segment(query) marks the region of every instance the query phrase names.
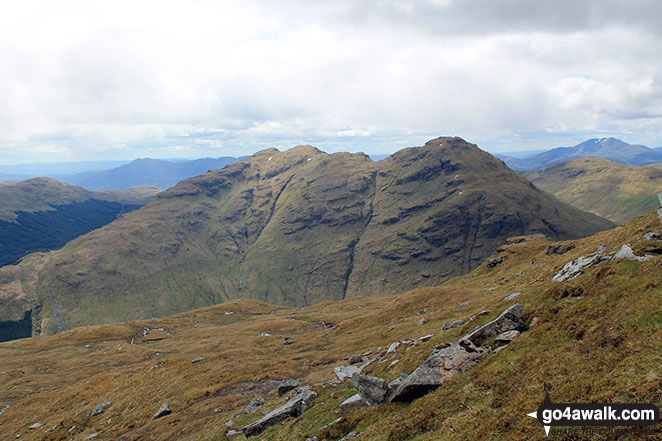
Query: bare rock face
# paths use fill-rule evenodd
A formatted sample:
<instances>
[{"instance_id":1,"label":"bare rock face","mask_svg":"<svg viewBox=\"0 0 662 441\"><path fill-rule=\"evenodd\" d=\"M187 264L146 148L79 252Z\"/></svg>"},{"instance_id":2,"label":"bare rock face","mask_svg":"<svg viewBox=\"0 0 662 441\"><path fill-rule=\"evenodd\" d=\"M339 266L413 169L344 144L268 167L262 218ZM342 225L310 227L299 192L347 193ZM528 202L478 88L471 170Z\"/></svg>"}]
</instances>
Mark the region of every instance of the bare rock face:
<instances>
[{"instance_id":1,"label":"bare rock face","mask_svg":"<svg viewBox=\"0 0 662 441\"><path fill-rule=\"evenodd\" d=\"M383 379L378 377L363 375L359 373L354 373L352 376L352 382L358 393L364 402L369 405L381 404L387 400L390 389L388 383Z\"/></svg>"},{"instance_id":2,"label":"bare rock face","mask_svg":"<svg viewBox=\"0 0 662 441\"><path fill-rule=\"evenodd\" d=\"M249 437L258 435L269 427L279 423L291 417L297 417L305 411L310 403L317 398L317 393L313 391L310 387L302 387L300 393L289 400L283 405L271 411L259 420L252 423L242 429L244 436Z\"/></svg>"},{"instance_id":3,"label":"bare rock face","mask_svg":"<svg viewBox=\"0 0 662 441\"><path fill-rule=\"evenodd\" d=\"M426 361L422 364L400 384L391 396L390 401L409 401L422 396L436 389L453 376L471 368L479 362L482 357L488 353L487 349L477 347L469 340L458 343L449 343L433 351Z\"/></svg>"}]
</instances>

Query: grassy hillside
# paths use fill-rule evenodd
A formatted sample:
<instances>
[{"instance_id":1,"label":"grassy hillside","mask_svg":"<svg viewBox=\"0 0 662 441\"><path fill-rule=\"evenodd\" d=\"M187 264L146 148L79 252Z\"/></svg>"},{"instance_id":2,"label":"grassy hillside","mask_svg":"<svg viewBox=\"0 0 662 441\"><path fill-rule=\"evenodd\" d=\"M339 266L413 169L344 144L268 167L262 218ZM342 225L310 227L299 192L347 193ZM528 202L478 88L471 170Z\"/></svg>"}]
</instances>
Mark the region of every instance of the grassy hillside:
<instances>
[{"instance_id":1,"label":"grassy hillside","mask_svg":"<svg viewBox=\"0 0 662 441\"><path fill-rule=\"evenodd\" d=\"M434 286L452 276L466 273L478 265L510 236L539 233L555 239L584 236L612 226L611 222L564 204L536 188L497 159L459 138L438 138L419 148L405 149L375 164L364 154L340 153L329 155L307 145L280 152L271 148L234 164L185 181L152 199L145 207L68 244L53 254L39 271L36 303L42 305L37 321L42 332L51 333L76 326L167 315L239 298L255 298L272 303L301 306L360 295L397 293L418 286Z\"/></svg>"},{"instance_id":2,"label":"grassy hillside","mask_svg":"<svg viewBox=\"0 0 662 441\"><path fill-rule=\"evenodd\" d=\"M620 224L658 208L657 192L662 191L662 170L650 167L625 166L605 159L595 158L586 158L566 162L555 166L523 172L524 176L540 188L551 193L559 199L578 208L606 218Z\"/></svg>"},{"instance_id":3,"label":"grassy hillside","mask_svg":"<svg viewBox=\"0 0 662 441\"><path fill-rule=\"evenodd\" d=\"M109 223L117 218L122 214L136 209L143 205L160 190L153 187L139 187L121 192L113 191L95 192L47 178L36 178L8 185L0 186L0 266L14 263L20 258L33 251L59 248L72 239Z\"/></svg>"},{"instance_id":4,"label":"grassy hillside","mask_svg":"<svg viewBox=\"0 0 662 441\"><path fill-rule=\"evenodd\" d=\"M239 429L285 401L274 391L282 377L296 378L320 394L302 416L287 420L251 440L304 440L310 436L336 441L352 431L361 433L360 440L547 440L539 423L525 415L538 407L544 398L543 383L551 385L551 398L556 402L653 403L662 406L659 344L662 339L662 258L662 243L641 240L646 232L662 229L657 214L651 213L620 227L583 239L559 243L533 236L510 241L491 256L501 264L483 264L471 273L450 279L439 287L422 288L402 294L353 298L296 309L245 299L161 319L79 328L54 336L26 339L0 344L0 410L0 433L26 440L84 440L96 432L97 439L222 441L230 428ZM430 341L402 344L366 371L389 381L419 365L436 345L456 340L474 327L490 320L516 301L523 306L523 318L529 329L501 352L490 354L471 370L457 376L432 393L410 403L394 403L350 409L341 415L337 405L355 392L350 383L332 383L333 367L346 364L349 355L364 354L373 359L393 343L432 334ZM550 279L566 262L604 246L612 254L626 242L638 253L658 253L646 262L616 260L600 264L571 281L559 283ZM257 412L236 416L256 396L267 399ZM152 417L165 401L174 413L156 420ZM462 327L441 331L442 324L459 319L467 321ZM563 245L571 250L561 254L547 254L548 245ZM106 401L111 403L100 416L89 416L94 407ZM468 318L487 308L491 311L469 322ZM522 293L512 301L502 300L514 292ZM608 439L581 435L573 439ZM36 422L44 425L36 429L27 429ZM618 438L628 440L640 439L633 435ZM283 346L285 336L295 343Z\"/></svg>"}]
</instances>

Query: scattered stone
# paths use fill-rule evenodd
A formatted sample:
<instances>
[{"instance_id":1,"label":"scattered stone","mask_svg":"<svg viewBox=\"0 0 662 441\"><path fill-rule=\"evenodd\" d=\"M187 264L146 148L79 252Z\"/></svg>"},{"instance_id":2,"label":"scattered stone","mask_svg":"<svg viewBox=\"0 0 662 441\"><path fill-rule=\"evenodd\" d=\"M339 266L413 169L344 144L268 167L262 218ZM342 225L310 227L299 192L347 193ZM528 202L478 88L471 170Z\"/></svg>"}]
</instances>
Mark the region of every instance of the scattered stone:
<instances>
[{"instance_id":1,"label":"scattered stone","mask_svg":"<svg viewBox=\"0 0 662 441\"><path fill-rule=\"evenodd\" d=\"M421 315L425 314L427 310L427 308L424 308L424 309L417 311L416 315L420 316Z\"/></svg>"},{"instance_id":2,"label":"scattered stone","mask_svg":"<svg viewBox=\"0 0 662 441\"><path fill-rule=\"evenodd\" d=\"M43 433L49 433L57 429L58 426L56 425L51 427L44 431L46 432Z\"/></svg>"},{"instance_id":3,"label":"scattered stone","mask_svg":"<svg viewBox=\"0 0 662 441\"><path fill-rule=\"evenodd\" d=\"M361 434L363 432L357 432L351 431L353 432L350 432L338 441L347 441L349 440L358 438Z\"/></svg>"},{"instance_id":4,"label":"scattered stone","mask_svg":"<svg viewBox=\"0 0 662 441\"><path fill-rule=\"evenodd\" d=\"M506 256L500 256L500 257L492 259L488 259L486 265L487 268L493 268L502 263L506 258Z\"/></svg>"},{"instance_id":5,"label":"scattered stone","mask_svg":"<svg viewBox=\"0 0 662 441\"><path fill-rule=\"evenodd\" d=\"M539 319L538 317L534 317L531 321L529 325L529 328L532 328L538 324L540 320Z\"/></svg>"},{"instance_id":6,"label":"scattered stone","mask_svg":"<svg viewBox=\"0 0 662 441\"><path fill-rule=\"evenodd\" d=\"M464 302L459 304L459 307L466 307L470 305L470 301L466 301Z\"/></svg>"},{"instance_id":7,"label":"scattered stone","mask_svg":"<svg viewBox=\"0 0 662 441\"><path fill-rule=\"evenodd\" d=\"M557 245L550 245L546 247L545 252L546 255L559 254L563 254L575 248L574 244L566 245L559 244Z\"/></svg>"},{"instance_id":8,"label":"scattered stone","mask_svg":"<svg viewBox=\"0 0 662 441\"><path fill-rule=\"evenodd\" d=\"M444 383L453 376L469 369L479 362L482 357L488 353L488 349L475 347L471 340L459 343L449 343L434 350L425 362L419 366L416 370L400 383L391 396L390 401L411 401L434 390Z\"/></svg>"},{"instance_id":9,"label":"scattered stone","mask_svg":"<svg viewBox=\"0 0 662 441\"><path fill-rule=\"evenodd\" d=\"M601 253L596 252L587 255L581 256L565 264L559 272L553 276L552 281L560 282L573 279L583 273L585 269L592 267L607 259L602 256Z\"/></svg>"},{"instance_id":10,"label":"scattered stone","mask_svg":"<svg viewBox=\"0 0 662 441\"><path fill-rule=\"evenodd\" d=\"M444 330L452 329L453 328L457 328L465 324L463 320L456 320L454 321L449 323L447 322L443 324L441 329Z\"/></svg>"},{"instance_id":11,"label":"scattered stone","mask_svg":"<svg viewBox=\"0 0 662 441\"><path fill-rule=\"evenodd\" d=\"M167 402L164 402L156 413L154 414L153 419L157 419L171 414L172 412Z\"/></svg>"},{"instance_id":12,"label":"scattered stone","mask_svg":"<svg viewBox=\"0 0 662 441\"><path fill-rule=\"evenodd\" d=\"M654 256L649 255L643 256L636 256L631 248L628 244L624 244L620 249L613 257L613 259L621 259L641 261L645 261L649 259Z\"/></svg>"},{"instance_id":13,"label":"scattered stone","mask_svg":"<svg viewBox=\"0 0 662 441\"><path fill-rule=\"evenodd\" d=\"M422 318L418 321L417 326L421 326L425 324L427 321L426 319Z\"/></svg>"},{"instance_id":14,"label":"scattered stone","mask_svg":"<svg viewBox=\"0 0 662 441\"><path fill-rule=\"evenodd\" d=\"M343 381L347 379L351 379L354 373L360 373L360 367L349 365L351 366L339 366L334 368L334 372L338 380Z\"/></svg>"},{"instance_id":15,"label":"scattered stone","mask_svg":"<svg viewBox=\"0 0 662 441\"><path fill-rule=\"evenodd\" d=\"M100 414L104 412L104 410L112 404L110 401L107 401L100 404L93 408L92 413L91 411L90 417L92 417Z\"/></svg>"},{"instance_id":16,"label":"scattered stone","mask_svg":"<svg viewBox=\"0 0 662 441\"><path fill-rule=\"evenodd\" d=\"M42 423L35 423L28 427L28 429L32 430L40 428L44 426L44 424Z\"/></svg>"},{"instance_id":17,"label":"scattered stone","mask_svg":"<svg viewBox=\"0 0 662 441\"><path fill-rule=\"evenodd\" d=\"M393 359L395 360L391 361L387 367L389 369L393 366L399 362L399 359Z\"/></svg>"},{"instance_id":18,"label":"scattered stone","mask_svg":"<svg viewBox=\"0 0 662 441\"><path fill-rule=\"evenodd\" d=\"M87 437L87 440L89 440L97 438L99 434L100 433L96 432L91 434Z\"/></svg>"},{"instance_id":19,"label":"scattered stone","mask_svg":"<svg viewBox=\"0 0 662 441\"><path fill-rule=\"evenodd\" d=\"M345 400L340 404L340 408L342 412L346 411L348 409L355 407L360 407L367 406L367 402L366 404L361 397L359 393L353 395Z\"/></svg>"},{"instance_id":20,"label":"scattered stone","mask_svg":"<svg viewBox=\"0 0 662 441\"><path fill-rule=\"evenodd\" d=\"M418 342L425 342L430 340L433 336L433 334L428 334L426 335L425 335L416 339L415 341Z\"/></svg>"},{"instance_id":21,"label":"scattered stone","mask_svg":"<svg viewBox=\"0 0 662 441\"><path fill-rule=\"evenodd\" d=\"M505 310L495 319L480 327L473 330L461 339L459 341L468 340L474 345L479 346L488 338L493 335L507 331L514 330L523 327L520 319L522 308L520 304L515 304Z\"/></svg>"},{"instance_id":22,"label":"scattered stone","mask_svg":"<svg viewBox=\"0 0 662 441\"><path fill-rule=\"evenodd\" d=\"M131 378L133 375L133 373L129 373L125 375L125 378Z\"/></svg>"},{"instance_id":23,"label":"scattered stone","mask_svg":"<svg viewBox=\"0 0 662 441\"><path fill-rule=\"evenodd\" d=\"M272 336L270 335L272 334L267 332L263 332L259 334L259 336L264 337Z\"/></svg>"},{"instance_id":24,"label":"scattered stone","mask_svg":"<svg viewBox=\"0 0 662 441\"><path fill-rule=\"evenodd\" d=\"M522 293L519 292L514 292L510 294L502 299L502 301L508 301L513 299L517 297Z\"/></svg>"},{"instance_id":25,"label":"scattered stone","mask_svg":"<svg viewBox=\"0 0 662 441\"><path fill-rule=\"evenodd\" d=\"M253 398L249 403L244 411L244 413L252 413L256 412L259 407L265 403L265 400L262 398Z\"/></svg>"},{"instance_id":26,"label":"scattered stone","mask_svg":"<svg viewBox=\"0 0 662 441\"><path fill-rule=\"evenodd\" d=\"M198 357L194 359L190 362L193 364L203 361L206 358L202 357Z\"/></svg>"},{"instance_id":27,"label":"scattered stone","mask_svg":"<svg viewBox=\"0 0 662 441\"><path fill-rule=\"evenodd\" d=\"M491 313L491 310L487 309L483 310L482 310L475 315L479 316L488 315Z\"/></svg>"},{"instance_id":28,"label":"scattered stone","mask_svg":"<svg viewBox=\"0 0 662 441\"><path fill-rule=\"evenodd\" d=\"M400 344L399 340L398 342L395 342L391 343L385 355L387 355L390 353L395 351Z\"/></svg>"},{"instance_id":29,"label":"scattered stone","mask_svg":"<svg viewBox=\"0 0 662 441\"><path fill-rule=\"evenodd\" d=\"M389 391L389 387L387 382L381 378L372 376L363 375L359 373L352 374L352 382L362 399L369 405L374 405L382 403L386 401Z\"/></svg>"},{"instance_id":30,"label":"scattered stone","mask_svg":"<svg viewBox=\"0 0 662 441\"><path fill-rule=\"evenodd\" d=\"M296 343L294 342L296 341L289 337L285 337L283 343L283 345L290 345Z\"/></svg>"},{"instance_id":31,"label":"scattered stone","mask_svg":"<svg viewBox=\"0 0 662 441\"><path fill-rule=\"evenodd\" d=\"M299 380L290 378L286 378L281 381L281 382L278 387L277 390L278 395L283 395L292 390L296 388L299 384Z\"/></svg>"},{"instance_id":32,"label":"scattered stone","mask_svg":"<svg viewBox=\"0 0 662 441\"><path fill-rule=\"evenodd\" d=\"M261 433L269 427L279 423L291 417L297 417L303 413L308 407L309 403L313 401L317 397L317 393L309 388L303 388L301 393L288 401L283 405L271 411L259 420L252 423L242 429L243 433L247 438Z\"/></svg>"},{"instance_id":33,"label":"scattered stone","mask_svg":"<svg viewBox=\"0 0 662 441\"><path fill-rule=\"evenodd\" d=\"M366 361L367 361L367 357L363 355L351 355L348 359L349 364L352 365L362 363Z\"/></svg>"},{"instance_id":34,"label":"scattered stone","mask_svg":"<svg viewBox=\"0 0 662 441\"><path fill-rule=\"evenodd\" d=\"M645 234L643 238L643 240L656 241L662 241L662 231L657 231L653 232L650 232Z\"/></svg>"},{"instance_id":35,"label":"scattered stone","mask_svg":"<svg viewBox=\"0 0 662 441\"><path fill-rule=\"evenodd\" d=\"M227 440L231 440L236 438L244 434L240 431L238 431L231 429L230 428L226 434L226 438Z\"/></svg>"}]
</instances>

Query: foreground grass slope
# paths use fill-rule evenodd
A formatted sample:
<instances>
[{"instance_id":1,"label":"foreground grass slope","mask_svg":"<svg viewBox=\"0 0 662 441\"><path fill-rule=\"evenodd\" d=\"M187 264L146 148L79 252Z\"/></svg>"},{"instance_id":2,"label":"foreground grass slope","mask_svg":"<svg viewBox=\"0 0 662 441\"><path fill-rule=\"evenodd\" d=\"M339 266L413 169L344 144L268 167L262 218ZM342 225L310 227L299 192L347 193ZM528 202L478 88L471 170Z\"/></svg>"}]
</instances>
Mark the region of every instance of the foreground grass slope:
<instances>
[{"instance_id":1,"label":"foreground grass slope","mask_svg":"<svg viewBox=\"0 0 662 441\"><path fill-rule=\"evenodd\" d=\"M662 258L659 254L645 262L618 260L601 263L570 282L558 283L550 279L566 262L604 246L612 253L628 242L638 254L661 252L661 242L641 240L646 232L662 229L656 213L650 213L621 227L560 245L575 247L562 254L546 254L551 240L532 237L500 247L492 258L502 261L497 266L484 264L467 275L453 278L438 287L422 288L402 294L353 298L296 309L244 299L166 318L74 329L54 336L26 339L0 344L0 410L0 433L26 440L84 440L96 432L100 440L224 440L227 429L241 427L284 401L273 390L283 377L293 377L313 386L320 395L303 415L271 428L253 440L303 440L311 436L336 441L351 431L361 432L360 440L546 440L542 426L525 414L536 409L544 397L543 382L552 385L551 398L558 402L651 402L662 406L662 352L658 349L662 338ZM434 334L428 342L401 345L381 362L372 365L368 372L391 380L421 364L435 345L455 340L475 326L487 322L516 301L524 307L524 321L531 328L501 352L490 355L471 370L457 376L436 391L409 404L399 403L351 409L341 416L337 405L355 391L349 384L332 384L333 367L347 363L347 356L366 352L372 357L394 342ZM459 328L441 331L442 323L465 319L487 308L492 311ZM268 399L257 413L234 418L254 396ZM156 421L152 417L164 401L174 412ZM106 401L113 403L100 415L89 417L93 407ZM511 302L502 299L514 292L522 293ZM282 345L285 336L295 340L294 344ZM39 429L27 429L34 423L44 424Z\"/></svg>"},{"instance_id":2,"label":"foreground grass slope","mask_svg":"<svg viewBox=\"0 0 662 441\"><path fill-rule=\"evenodd\" d=\"M561 201L621 224L657 208L658 204L656 193L662 191L662 170L658 168L621 165L606 159L592 158L571 160L558 165L522 172L523 176L540 188L551 193Z\"/></svg>"},{"instance_id":3,"label":"foreground grass slope","mask_svg":"<svg viewBox=\"0 0 662 441\"><path fill-rule=\"evenodd\" d=\"M565 204L539 190L489 154L459 138L438 138L421 147L404 149L376 164L363 154L338 153L330 155L305 145L282 152L270 148L237 163L182 182L156 197L142 209L74 241L51 255L37 275L36 298L27 299L41 308L34 328L48 334L82 325L163 316L241 298L256 298L270 303L299 306L369 294L395 294L416 287L436 285L447 279L474 269L510 236L539 233L555 239L585 236L613 226L611 222Z\"/></svg>"}]
</instances>

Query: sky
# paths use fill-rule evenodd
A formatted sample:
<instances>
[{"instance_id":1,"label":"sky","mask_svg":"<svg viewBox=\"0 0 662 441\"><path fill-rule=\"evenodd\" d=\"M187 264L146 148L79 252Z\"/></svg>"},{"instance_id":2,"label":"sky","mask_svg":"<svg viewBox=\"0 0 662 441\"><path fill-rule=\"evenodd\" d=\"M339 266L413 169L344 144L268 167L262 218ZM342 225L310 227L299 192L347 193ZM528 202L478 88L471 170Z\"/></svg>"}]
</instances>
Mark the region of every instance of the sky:
<instances>
[{"instance_id":1,"label":"sky","mask_svg":"<svg viewBox=\"0 0 662 441\"><path fill-rule=\"evenodd\" d=\"M613 136L634 144L662 147L662 1L570 0L540 1L519 0L378 0L104 1L39 1L3 2L0 24L0 163L157 158L184 158L246 155L267 147L287 148L308 143L327 151L360 151L386 154L440 136L459 136L491 152L535 150L574 145L593 137Z\"/></svg>"}]
</instances>

